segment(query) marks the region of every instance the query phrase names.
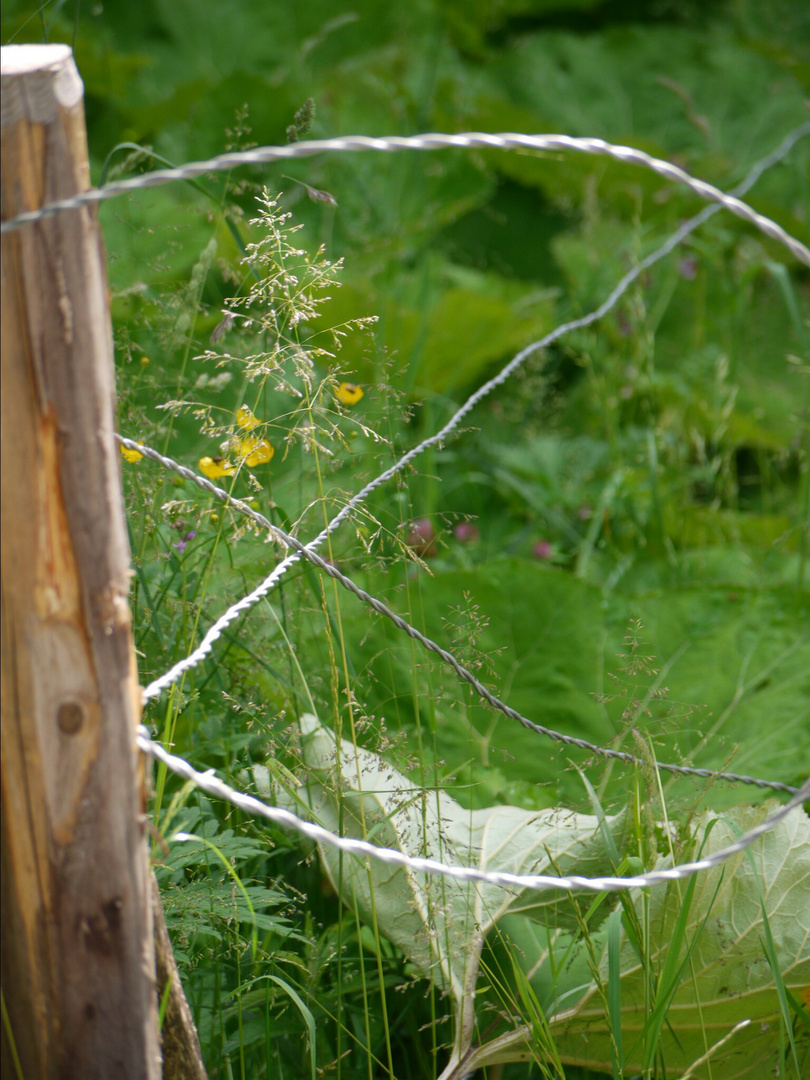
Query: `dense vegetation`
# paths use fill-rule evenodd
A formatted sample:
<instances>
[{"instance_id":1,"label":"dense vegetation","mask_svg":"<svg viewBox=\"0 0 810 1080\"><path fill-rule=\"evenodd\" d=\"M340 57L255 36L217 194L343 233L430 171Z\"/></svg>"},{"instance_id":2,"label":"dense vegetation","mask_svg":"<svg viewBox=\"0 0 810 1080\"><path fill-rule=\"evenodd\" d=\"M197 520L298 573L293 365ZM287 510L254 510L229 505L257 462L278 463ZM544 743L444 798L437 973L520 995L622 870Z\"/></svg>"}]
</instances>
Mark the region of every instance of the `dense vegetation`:
<instances>
[{"instance_id":1,"label":"dense vegetation","mask_svg":"<svg viewBox=\"0 0 810 1080\"><path fill-rule=\"evenodd\" d=\"M435 800L460 828L493 806L527 824L522 843L546 858L551 818L526 814L565 806L612 822L571 837L570 868L630 870L690 854L693 833L711 848L764 815L760 790L655 777L654 758L755 774L798 786L810 771L809 272L749 225L720 212L636 283L609 316L539 352L467 417L462 430L379 490L322 548L325 557L448 649L522 714L560 731L641 755L647 766L631 770L543 740L487 707L434 658L311 567L299 564L144 716L160 737L193 762L341 827L368 831L361 805L335 799L325 748L342 738L355 755L340 781L349 790L364 767ZM203 471L304 541L313 537L362 485L446 421L468 394L526 344L600 305L622 275L701 207L694 196L637 167L580 155L447 151L428 154L336 154L219 174L109 202L100 211L109 257L122 432ZM488 1065L487 1077L676 1076L744 1017L757 1017L756 1032L737 1035L701 1076L798 1075L808 1062L807 1016L795 987L810 984L810 957L792 917L808 907L806 822L772 837L746 895L764 898L784 863L796 868L730 948L734 971L768 963L761 993L749 980L720 1008L701 970L711 970L733 875L624 901L523 899L491 921L475 952L469 888L390 899L382 882L216 802L156 769L154 858L177 954L212 1077L439 1077L463 1022L453 981L478 991L469 1039L490 1042L527 1023L524 1063ZM728 189L805 119L810 80L810 15L803 1L440 0L329 2L174 0L90 5L4 3L3 42L69 41L85 84L94 181L241 148L330 135L471 131L559 132L633 145ZM135 575L132 598L144 685L188 653L224 608L267 576L284 553L249 524L183 479L133 459L123 461ZM760 178L747 200L806 243L810 234L810 138ZM412 917L420 900L445 929L442 947ZM396 846L403 832L386 810L377 839ZM587 1016L560 1017L590 985Z\"/></svg>"}]
</instances>

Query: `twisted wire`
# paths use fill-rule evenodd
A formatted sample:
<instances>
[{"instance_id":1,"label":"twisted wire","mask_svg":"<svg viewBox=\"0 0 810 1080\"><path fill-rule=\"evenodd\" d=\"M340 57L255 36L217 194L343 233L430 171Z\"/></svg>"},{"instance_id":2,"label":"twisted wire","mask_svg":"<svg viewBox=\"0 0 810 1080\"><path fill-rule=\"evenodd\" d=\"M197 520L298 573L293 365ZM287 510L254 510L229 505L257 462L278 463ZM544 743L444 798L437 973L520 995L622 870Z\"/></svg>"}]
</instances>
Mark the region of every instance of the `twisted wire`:
<instances>
[{"instance_id":1,"label":"twisted wire","mask_svg":"<svg viewBox=\"0 0 810 1080\"><path fill-rule=\"evenodd\" d=\"M685 225L622 279L601 307L584 318L566 324L521 352L495 377L473 394L441 431L422 443L356 495L309 546L283 532L247 505L185 467L147 447L122 438L122 444L181 474L263 527L294 552L255 592L229 609L207 635L213 643L225 625L272 588L273 584L295 558L304 557L446 662L491 705L535 732L600 755L638 764L633 755L604 749L535 724L496 698L451 655L359 587L313 550L377 487L398 472L428 447L442 441L486 394L506 380L528 356L569 330L589 325L610 310L638 275L673 249L689 233L723 205L733 210L728 197L721 197ZM397 850L379 848L360 840L335 835L322 827L233 789L211 773L198 773L190 764L151 740L142 726L137 740L141 749L208 793L227 800L250 813L298 831L319 843L327 844L346 852L421 872L513 888L609 891L660 884L682 878L717 865L752 844L810 796L810 780L798 789L772 781L658 762L658 768L676 773L728 780L786 791L794 795L790 802L731 845L705 859L631 878L570 876L566 878L481 871L471 867L453 867L429 858L408 856ZM795 142L810 131L810 125L803 125L752 170L735 192L742 195L766 169L784 156ZM163 688L159 679L144 692L153 697ZM807 249L786 245L801 258ZM606 152L591 148L585 152ZM385 149L403 148L389 145Z\"/></svg>"},{"instance_id":2,"label":"twisted wire","mask_svg":"<svg viewBox=\"0 0 810 1080\"><path fill-rule=\"evenodd\" d=\"M261 817L283 827L291 828L315 841L356 856L372 858L384 863L422 873L504 887L542 891L552 889L569 891L582 889L597 892L650 887L685 878L718 865L747 848L810 798L810 779L799 789L792 799L733 843L702 859L631 877L586 877L575 875L563 877L537 874L523 875L478 869L474 867L449 865L428 857L407 855L396 849L378 847L366 841L334 834L322 826L304 820L286 809L271 806L256 798L232 788L210 771L199 773L184 759L171 753L150 738L146 729L140 726L136 742L143 752L162 762L173 772L208 794L229 802L251 815Z\"/></svg>"},{"instance_id":3,"label":"twisted wire","mask_svg":"<svg viewBox=\"0 0 810 1080\"><path fill-rule=\"evenodd\" d=\"M206 161L189 163L179 167L153 171L131 179L113 182L100 189L91 189L68 199L56 201L2 222L2 233L18 229L52 214L107 200L129 192L146 189L177 181L192 179L208 172L225 171L244 165L286 160L331 152L394 152L411 149L427 151L451 148L505 149L529 151L571 151L610 157L616 160L646 167L668 180L684 185L701 198L721 205L788 249L803 263L810 266L810 250L775 222L759 213L736 197L692 176L674 164L651 156L636 148L612 144L597 138L579 138L558 134L553 135L509 133L495 134L475 132L459 134L434 133L415 136L393 136L379 137L353 136L303 141L283 146L270 146L220 155Z\"/></svg>"},{"instance_id":4,"label":"twisted wire","mask_svg":"<svg viewBox=\"0 0 810 1080\"><path fill-rule=\"evenodd\" d=\"M558 742L579 748L604 758L616 759L628 764L641 765L641 760L629 753L599 746L588 741L564 734L533 722L497 697L450 653L398 615L306 545L281 529L248 505L176 461L141 443L116 435L121 444L187 479L268 531L273 537L337 581L346 589L447 664L493 708L518 722L527 729ZM662 762L656 762L657 768L670 773L751 785L795 794L798 789L784 783L732 773ZM229 609L209 630L206 636L212 642L218 638L226 625L254 603L260 590L266 590L267 578L258 589L244 597ZM166 674L143 690L143 702L157 696L165 680L181 665L176 665Z\"/></svg>"},{"instance_id":5,"label":"twisted wire","mask_svg":"<svg viewBox=\"0 0 810 1080\"><path fill-rule=\"evenodd\" d=\"M348 501L322 531L305 547L312 552L321 545L339 525L379 487L404 469L419 455L431 446L439 444L456 429L464 417L491 391L503 383L533 354L557 340L567 332L588 327L610 311L629 287L639 276L667 254L691 232L721 208L714 204L679 226L678 230L637 265L625 274L604 302L597 308L584 316L559 326L544 337L523 349L493 377L471 395L440 430L411 449L390 467L367 484ZM155 696L204 659L210 652L221 631L241 613L266 595L283 575L300 557L296 551L278 563L272 572L256 589L226 611L209 630L195 650L150 684L145 691L145 700ZM751 187L765 170L783 158L798 140L810 133L810 122L792 131L775 150L755 164L735 191L742 194Z\"/></svg>"}]
</instances>

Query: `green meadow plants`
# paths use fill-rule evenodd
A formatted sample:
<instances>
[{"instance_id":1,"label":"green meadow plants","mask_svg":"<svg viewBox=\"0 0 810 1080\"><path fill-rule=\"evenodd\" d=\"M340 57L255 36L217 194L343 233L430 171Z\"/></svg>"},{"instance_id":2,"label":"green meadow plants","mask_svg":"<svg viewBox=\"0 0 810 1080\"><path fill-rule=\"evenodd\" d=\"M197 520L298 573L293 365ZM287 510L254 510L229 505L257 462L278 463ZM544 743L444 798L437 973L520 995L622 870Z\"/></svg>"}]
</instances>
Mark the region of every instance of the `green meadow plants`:
<instances>
[{"instance_id":1,"label":"green meadow plants","mask_svg":"<svg viewBox=\"0 0 810 1080\"><path fill-rule=\"evenodd\" d=\"M510 444L500 435L497 400L484 436L462 436L461 451L441 450L432 460L440 479L468 483L471 441L484 442L507 534L490 528L491 495L428 517L419 513L435 481L412 474L371 498L346 532L329 538L324 555L393 605L531 715L542 700L544 720L637 756L635 770L613 763L597 777L583 752L542 751L535 735L515 729L454 686L435 662L305 563L290 569L251 617L228 627L213 657L183 677L148 719L181 753L334 832L450 864L518 874L632 875L709 855L762 819L774 804L712 806L704 792L660 781L655 761L709 749L719 768L732 756L716 743L744 712L753 689L777 674L777 705L798 732L803 714L802 645L754 630L757 620L775 628L783 611L726 598L726 610L668 592L680 550L665 510L683 496L667 464L650 484L650 443L635 416L618 420L614 435L589 429L570 444L559 434L553 372L539 368L529 379L549 398L547 435L532 425ZM808 1052L803 994L810 975L804 919L810 836L800 813L770 832L756 849L689 880L619 893L539 891L437 877L301 843L177 784L161 766L154 787L155 865L184 982L212 1075L433 1077L516 1076L529 1067L542 1077L755 1077L772 1068L800 1077ZM306 536L320 530L359 486L397 452L417 404L389 389L383 361L372 383L341 366L343 342L363 338L375 350L372 316L328 318L345 269L320 249L310 256L280 198L262 191L232 278L238 295L224 301L201 351L176 338L182 358L170 395L148 411L153 432L175 451L185 443L201 474L248 501L288 531ZM134 601L144 673L157 673L192 649L205 625L271 570L283 553L240 516L186 483L156 478L136 450L124 452L135 562ZM631 568L623 552L629 536L648 538L641 577L667 583L659 601L620 587ZM575 527L544 511L541 526L555 541L530 535L520 505L548 506L549 492L560 492ZM198 312L218 246L210 241L195 264L185 296ZM151 365L131 364L122 392L130 421L147 412L139 382ZM701 666L682 663L695 646L729 669L695 690ZM721 371L714 423L731 423L734 397ZM586 366L586 396L601 378ZM648 635L668 650L658 661Z\"/></svg>"},{"instance_id":2,"label":"green meadow plants","mask_svg":"<svg viewBox=\"0 0 810 1080\"><path fill-rule=\"evenodd\" d=\"M795 994L803 992L810 972L805 915L794 907L810 869L810 830L806 819L796 816L768 834L754 860L744 853L706 873L653 890L635 889L625 894L540 892L460 881L346 856L319 844L320 859L336 891L372 928L399 948L418 972L452 1001L454 1038L440 1080L455 1080L487 1066L532 1060L550 1075L564 1076L563 1064L610 1070L614 1077L683 1075L710 1062L713 1077L753 1077L798 1060L794 1026L803 1057L809 1051ZM251 775L261 794L342 834L372 840L374 844L460 866L520 874L629 875L712 854L762 818L767 810L738 807L722 817L708 811L682 824L648 821L643 793L622 813L608 818L596 800L594 816L557 809L533 811L503 804L470 812L443 791L420 788L382 757L336 737L311 714L300 716L304 770L294 784L256 765Z\"/></svg>"},{"instance_id":3,"label":"green meadow plants","mask_svg":"<svg viewBox=\"0 0 810 1080\"><path fill-rule=\"evenodd\" d=\"M606 317L538 352L464 418L461 428L371 494L319 548L323 557L460 660L499 697L539 724L636 757L635 767L542 739L489 708L440 661L307 562L293 563L143 715L156 737L197 766L342 834L455 865L529 873L631 876L712 854L763 819L775 805L760 790L659 774L661 760L768 777L799 787L810 772L810 600L808 596L808 278L773 242L719 213L640 278ZM317 535L358 490L441 425L520 348L601 304L616 282L696 211L694 199L647 171L585 157L450 150L436 154L322 155L136 193L100 207L109 259L121 431L192 467L304 542ZM205 795L156 766L150 803L152 858L176 955L211 1077L270 1080L597 1080L727 1080L809 1073L808 817L798 810L747 852L691 879L617 893L538 891L433 876L316 846ZM73 40L86 91L93 174L97 181L233 149L358 132L559 131L641 147L729 190L805 116L805 4L784 0L767 20L755 0L721 4L471 3L359 1L337 16L329 0L299 5L158 0L149 6L9 3L3 5L3 36ZM122 461L133 561L132 603L140 676L145 686L190 653L223 612L273 574L287 551L242 515L129 449ZM808 138L747 195L754 206L806 241Z\"/></svg>"}]
</instances>

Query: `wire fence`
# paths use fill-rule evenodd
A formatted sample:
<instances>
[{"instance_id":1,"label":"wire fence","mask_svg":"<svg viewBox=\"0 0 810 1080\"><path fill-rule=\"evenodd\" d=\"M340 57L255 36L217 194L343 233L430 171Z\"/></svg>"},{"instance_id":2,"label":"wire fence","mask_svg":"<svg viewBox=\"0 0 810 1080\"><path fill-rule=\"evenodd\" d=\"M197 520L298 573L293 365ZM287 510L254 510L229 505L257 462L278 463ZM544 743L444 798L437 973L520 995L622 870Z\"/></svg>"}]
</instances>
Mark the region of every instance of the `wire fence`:
<instances>
[{"instance_id":1,"label":"wire fence","mask_svg":"<svg viewBox=\"0 0 810 1080\"><path fill-rule=\"evenodd\" d=\"M598 746L536 724L500 700L455 658L318 555L317 548L381 485L399 473L429 447L441 444L484 397L508 380L528 358L572 330L588 327L608 313L635 280L722 207L778 242L803 263L810 266L810 249L740 200L767 168L784 158L797 141L810 133L810 122L796 129L770 154L754 166L744 181L729 195L674 166L630 147L616 146L597 139L577 139L559 135L484 134L480 133L377 138L355 137L309 141L230 154L176 168L156 171L56 202L2 223L2 232L24 227L55 213L72 210L131 192L236 167L338 151L392 151L458 148L513 149L525 152L570 151L602 155L648 168L714 204L683 224L668 240L624 276L601 306L582 318L566 323L519 352L498 374L473 393L438 432L421 442L349 499L321 533L306 545L278 528L260 514L183 465L135 441L120 437L121 444L189 479L272 534L289 552L259 586L231 606L209 629L196 649L143 690L144 702L153 699L207 657L225 628L269 592L293 563L304 557L447 664L490 705L538 734L598 755L637 765L642 764L634 755ZM296 830L318 843L364 858L371 858L418 872L512 888L608 891L656 885L683 878L719 864L751 845L810 797L810 779L799 789L778 781L660 762L658 768L672 773L755 785L791 794L792 799L732 844L704 859L631 877L569 877L496 873L467 866L455 866L337 834L232 788L210 772L202 773L149 737L148 729L141 727L137 738L140 749L210 795L228 801L248 813Z\"/></svg>"},{"instance_id":2,"label":"wire fence","mask_svg":"<svg viewBox=\"0 0 810 1080\"><path fill-rule=\"evenodd\" d=\"M306 545L306 550L313 552L376 490L405 469L420 455L433 446L440 446L474 408L495 389L505 383L530 357L572 331L586 328L605 316L639 277L668 254L692 232L720 209L720 204L708 207L685 223L663 244L625 274L603 303L585 316L560 325L541 339L526 346L494 376L475 391L437 432L419 443L355 494L316 537ZM296 550L279 564L265 580L251 592L231 606L209 629L195 650L146 687L144 694L145 701L155 697L208 655L224 629L243 612L266 596L289 568L299 559L301 552ZM766 169L783 158L800 139L810 133L810 122L791 132L774 151L753 167L746 178L735 190L739 195L747 192Z\"/></svg>"},{"instance_id":3,"label":"wire fence","mask_svg":"<svg viewBox=\"0 0 810 1080\"><path fill-rule=\"evenodd\" d=\"M605 747L565 734L535 723L499 699L449 652L415 628L381 601L364 590L329 561L325 560L312 548L282 530L248 505L185 466L144 444L118 435L117 439L122 446L136 452L187 479L269 532L278 541L337 581L346 589L429 651L437 655L477 692L491 707L516 720L529 730L558 742L585 750L595 755L638 766L645 764L632 754ZM679 775L747 784L796 795L797 788L780 782L738 774L657 761L656 769ZM197 650L143 690L142 701L147 701L178 680L191 667L199 663L212 651L209 647L201 656ZM233 604L205 635L210 647L221 634L223 628L251 606L258 589Z\"/></svg>"},{"instance_id":4,"label":"wire fence","mask_svg":"<svg viewBox=\"0 0 810 1080\"><path fill-rule=\"evenodd\" d=\"M682 879L720 864L748 847L772 829L810 797L810 779L805 783L789 801L733 843L703 859L629 877L597 877L545 875L523 875L483 870L468 866L452 866L435 859L405 853L397 849L380 847L356 838L338 835L315 823L306 821L284 808L269 805L254 797L231 787L210 771L203 773L196 770L183 758L172 754L159 743L152 740L146 728L141 726L137 742L142 751L162 762L170 770L208 794L231 803L249 814L295 830L312 840L352 855L369 858L416 872L510 888L544 891L551 889L566 891L584 889L596 892L649 887Z\"/></svg>"},{"instance_id":5,"label":"wire fence","mask_svg":"<svg viewBox=\"0 0 810 1080\"><path fill-rule=\"evenodd\" d=\"M529 152L569 151L604 156L650 169L666 179L684 185L702 199L717 203L785 246L802 262L810 266L810 250L775 222L756 211L738 198L692 176L674 164L654 157L636 148L612 144L596 138L578 138L562 135L472 132L455 134L433 133L415 136L390 136L382 137L352 136L321 140L306 140L283 146L268 146L221 155L205 161L186 164L175 168L154 171L132 179L113 182L100 189L91 189L68 199L56 201L3 222L1 232L8 232L32 223L52 214L104 201L131 192L195 178L210 172L227 171L240 166L309 157L328 152L396 152L406 150L431 151L450 148L510 150Z\"/></svg>"}]
</instances>

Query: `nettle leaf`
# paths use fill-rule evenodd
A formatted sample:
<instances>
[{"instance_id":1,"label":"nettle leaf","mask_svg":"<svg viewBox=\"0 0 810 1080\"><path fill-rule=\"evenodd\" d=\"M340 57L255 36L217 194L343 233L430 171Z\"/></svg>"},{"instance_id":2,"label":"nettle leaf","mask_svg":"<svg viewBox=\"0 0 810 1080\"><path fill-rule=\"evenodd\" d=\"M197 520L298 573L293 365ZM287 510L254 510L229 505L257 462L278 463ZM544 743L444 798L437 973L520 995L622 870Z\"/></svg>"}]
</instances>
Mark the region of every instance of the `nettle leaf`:
<instances>
[{"instance_id":1,"label":"nettle leaf","mask_svg":"<svg viewBox=\"0 0 810 1080\"><path fill-rule=\"evenodd\" d=\"M464 808L445 792L419 788L377 754L356 747L346 739L340 741L311 714L301 717L303 758L307 769L307 782L295 792L314 818L329 829L414 855L424 855L449 863L518 874L553 872L593 875L611 872L598 817L556 809L534 811L506 805L471 811ZM419 971L453 996L457 1011L457 1050L469 1047L474 1026L473 1005L482 946L489 931L507 911L537 914L546 906L559 912L560 896L558 892L544 894L435 877L371 860L366 864L331 847L319 846L320 857L337 891L350 906L356 902L365 918L376 921L380 931L418 967ZM601 828L622 832L623 814L603 821Z\"/></svg>"}]
</instances>

